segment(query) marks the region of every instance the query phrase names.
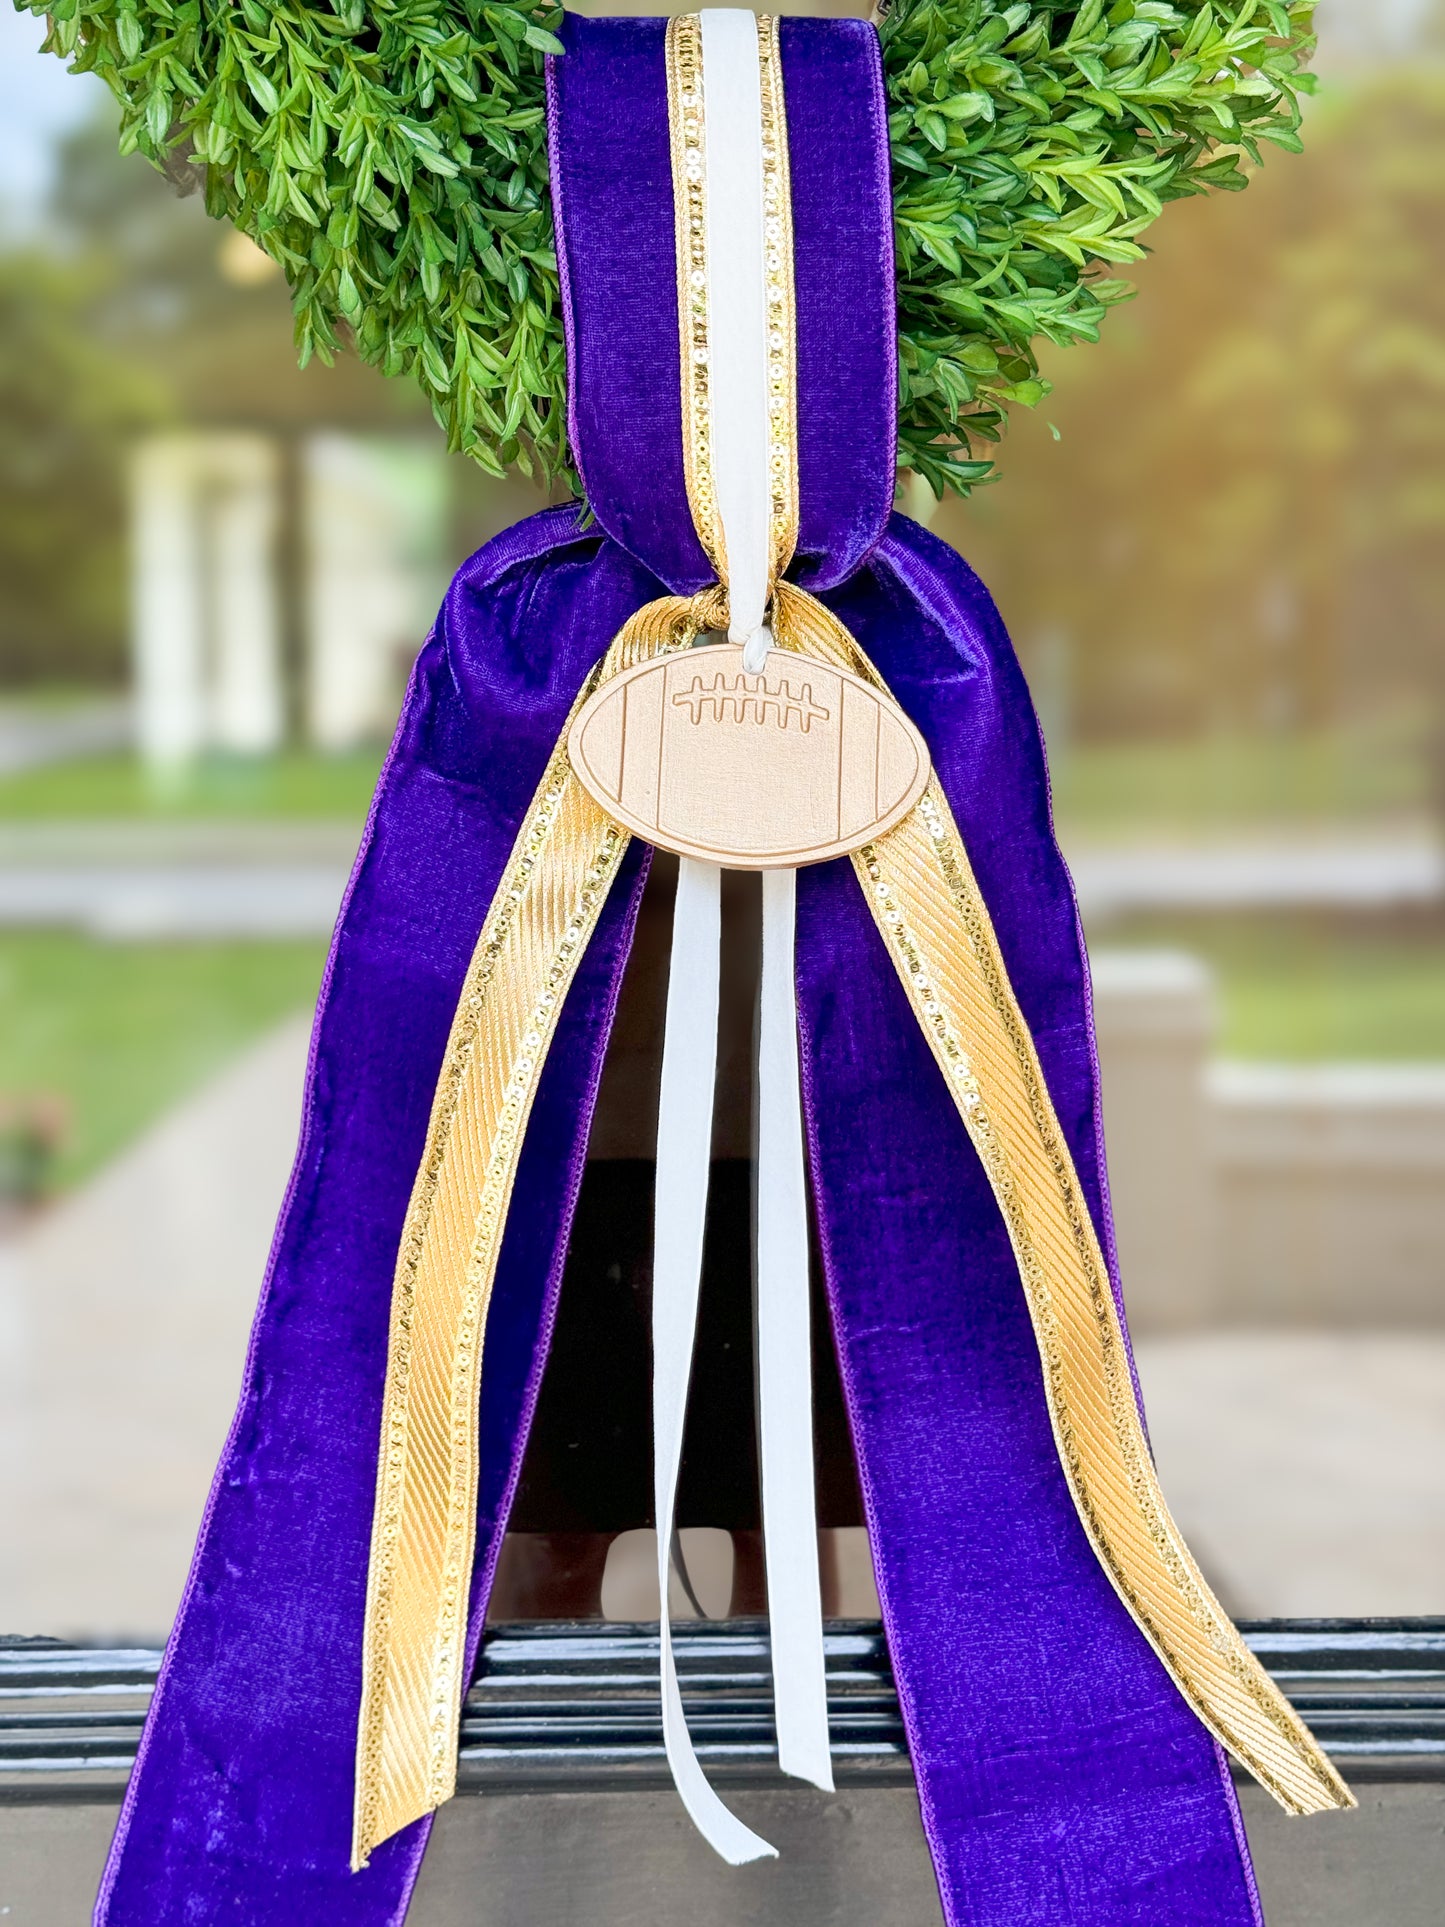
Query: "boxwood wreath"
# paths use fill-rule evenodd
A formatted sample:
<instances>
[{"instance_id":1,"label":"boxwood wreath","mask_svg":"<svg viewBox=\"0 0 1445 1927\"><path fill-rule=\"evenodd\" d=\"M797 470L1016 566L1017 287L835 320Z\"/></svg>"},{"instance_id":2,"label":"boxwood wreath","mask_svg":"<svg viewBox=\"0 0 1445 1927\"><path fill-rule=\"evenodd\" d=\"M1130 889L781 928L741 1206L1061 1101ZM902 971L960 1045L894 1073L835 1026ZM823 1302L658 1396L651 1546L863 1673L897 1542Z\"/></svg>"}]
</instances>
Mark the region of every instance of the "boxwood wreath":
<instances>
[{"instance_id":1,"label":"boxwood wreath","mask_svg":"<svg viewBox=\"0 0 1445 1927\"><path fill-rule=\"evenodd\" d=\"M282 266L290 283L301 362L350 344L369 363L420 382L452 446L497 475L513 465L549 480L569 474L562 328L547 179L543 56L559 51L560 6L509 0L17 0L50 18L49 48L107 81L122 107L121 144L169 170L196 170L211 214L232 220ZM1049 390L1037 367L1038 344L1095 340L1105 310L1130 292L1108 269L1141 257L1140 235L1169 199L1244 186L1264 143L1295 150L1314 0L1129 0L1000 5L997 0L899 0L881 29L890 112L899 291L899 458L941 494L985 480L1009 404L1035 405Z\"/></svg>"}]
</instances>

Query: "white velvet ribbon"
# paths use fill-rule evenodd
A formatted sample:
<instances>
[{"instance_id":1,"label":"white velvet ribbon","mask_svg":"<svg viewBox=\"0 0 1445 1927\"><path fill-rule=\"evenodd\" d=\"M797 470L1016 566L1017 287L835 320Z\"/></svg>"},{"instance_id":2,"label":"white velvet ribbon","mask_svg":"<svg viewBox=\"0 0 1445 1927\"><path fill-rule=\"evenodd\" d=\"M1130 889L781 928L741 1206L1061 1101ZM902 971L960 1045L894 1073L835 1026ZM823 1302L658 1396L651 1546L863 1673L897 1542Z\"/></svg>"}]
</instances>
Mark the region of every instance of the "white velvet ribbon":
<instances>
[{"instance_id":1,"label":"white velvet ribbon","mask_svg":"<svg viewBox=\"0 0 1445 1927\"><path fill-rule=\"evenodd\" d=\"M761 1494L779 1763L783 1771L831 1791L833 1787L826 1695L814 1468L808 1235L794 965L796 870L762 873L762 968L758 1059L757 1324Z\"/></svg>"},{"instance_id":2,"label":"white velvet ribbon","mask_svg":"<svg viewBox=\"0 0 1445 1927\"><path fill-rule=\"evenodd\" d=\"M818 1567L812 1420L807 1214L803 1167L793 955L794 872L765 873L763 963L758 1080L757 1213L757 1320L760 1464L779 1761L784 1771L832 1789ZM728 565L730 640L744 645L746 668L761 671L773 639L764 625L772 564L764 209L757 25L752 12L707 9L701 17L709 332L715 487Z\"/></svg>"},{"instance_id":3,"label":"white velvet ribbon","mask_svg":"<svg viewBox=\"0 0 1445 1927\"><path fill-rule=\"evenodd\" d=\"M703 79L709 377L715 495L726 553L731 640L753 650L746 667L758 670L756 640L762 633L769 592L771 492L768 452L769 432L762 131L756 15L735 9L709 9L700 13Z\"/></svg>"},{"instance_id":4,"label":"white velvet ribbon","mask_svg":"<svg viewBox=\"0 0 1445 1927\"><path fill-rule=\"evenodd\" d=\"M653 1349L654 1498L660 1602L661 1692L664 1741L671 1774L690 1817L717 1852L734 1866L775 1854L776 1850L735 1818L706 1781L691 1743L678 1686L668 1607L670 1554L699 1296L711 1148L718 1026L721 871L717 866L683 858L679 867L666 1012L657 1149L652 1328Z\"/></svg>"},{"instance_id":5,"label":"white velvet ribbon","mask_svg":"<svg viewBox=\"0 0 1445 1927\"><path fill-rule=\"evenodd\" d=\"M764 928L758 1081L757 1308L760 1465L779 1762L785 1772L832 1790L818 1562L812 1423L808 1244L794 971L795 871L763 874ZM736 1865L776 1852L730 1813L705 1780L688 1734L677 1679L668 1608L670 1552L700 1285L716 1074L721 870L684 858L680 861L664 1039L657 1160L653 1314L655 1479L664 1740L674 1782L694 1823L722 1857ZM765 621L771 569L761 113L756 19L750 11L709 10L702 13L710 358L715 485L729 571L730 639L744 645L746 667L757 673L772 642Z\"/></svg>"}]
</instances>

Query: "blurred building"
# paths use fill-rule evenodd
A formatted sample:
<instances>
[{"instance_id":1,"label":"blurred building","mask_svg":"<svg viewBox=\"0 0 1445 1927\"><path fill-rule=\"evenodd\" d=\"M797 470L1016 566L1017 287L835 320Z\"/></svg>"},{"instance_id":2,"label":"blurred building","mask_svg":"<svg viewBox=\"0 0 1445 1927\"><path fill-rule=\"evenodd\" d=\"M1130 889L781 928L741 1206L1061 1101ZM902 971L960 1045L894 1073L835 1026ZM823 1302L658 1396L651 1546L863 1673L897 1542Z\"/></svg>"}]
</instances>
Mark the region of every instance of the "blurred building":
<instances>
[{"instance_id":1,"label":"blurred building","mask_svg":"<svg viewBox=\"0 0 1445 1927\"><path fill-rule=\"evenodd\" d=\"M176 766L211 750L253 755L275 752L293 734L326 751L348 750L388 734L407 666L434 613L445 580L448 477L442 446L413 437L320 431L287 438L257 430L192 430L154 435L138 445L132 465L132 632L139 746L153 767Z\"/></svg>"},{"instance_id":2,"label":"blurred building","mask_svg":"<svg viewBox=\"0 0 1445 1927\"><path fill-rule=\"evenodd\" d=\"M448 501L448 457L440 441L322 433L307 437L302 450L304 717L307 739L321 749L337 752L390 733L406 672L434 617L448 575L444 539Z\"/></svg>"}]
</instances>

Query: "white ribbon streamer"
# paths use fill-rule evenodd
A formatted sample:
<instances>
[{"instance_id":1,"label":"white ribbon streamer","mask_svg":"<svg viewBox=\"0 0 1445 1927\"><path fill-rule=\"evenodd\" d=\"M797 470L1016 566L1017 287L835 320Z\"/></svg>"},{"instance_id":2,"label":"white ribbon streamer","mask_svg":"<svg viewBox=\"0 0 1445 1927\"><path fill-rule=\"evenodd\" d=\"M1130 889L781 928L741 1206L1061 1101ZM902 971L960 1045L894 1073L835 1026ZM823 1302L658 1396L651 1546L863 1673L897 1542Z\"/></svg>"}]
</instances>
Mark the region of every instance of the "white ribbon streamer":
<instances>
[{"instance_id":1,"label":"white ribbon streamer","mask_svg":"<svg viewBox=\"0 0 1445 1927\"><path fill-rule=\"evenodd\" d=\"M670 1554L700 1285L711 1145L718 1025L721 873L717 866L682 858L679 867L668 990L659 1111L652 1320L653 1355L654 1497L660 1601L661 1692L664 1741L672 1776L689 1815L710 1844L728 1863L739 1865L777 1852L730 1813L705 1779L691 1743L677 1679L668 1608Z\"/></svg>"},{"instance_id":2,"label":"white ribbon streamer","mask_svg":"<svg viewBox=\"0 0 1445 1927\"><path fill-rule=\"evenodd\" d=\"M758 1064L757 1323L761 1490L779 1762L784 1772L833 1791L823 1645L814 1471L808 1235L794 966L796 870L777 870L762 875L762 967Z\"/></svg>"},{"instance_id":3,"label":"white ribbon streamer","mask_svg":"<svg viewBox=\"0 0 1445 1927\"><path fill-rule=\"evenodd\" d=\"M707 9L700 14L704 103L704 144L711 412L715 495L726 551L731 641L749 646L762 630L769 591L771 488L770 482L765 251L759 51L756 15L736 9ZM755 673L762 663L749 659L746 666Z\"/></svg>"},{"instance_id":4,"label":"white ribbon streamer","mask_svg":"<svg viewBox=\"0 0 1445 1927\"><path fill-rule=\"evenodd\" d=\"M760 1463L779 1761L784 1771L832 1791L818 1561L813 1447L808 1247L794 973L795 871L779 871L763 877L764 931L758 1089L757 1302ZM671 1640L668 1575L701 1274L716 1070L720 932L720 872L716 866L681 859L665 1023L656 1178L653 1335L655 1480L664 1741L674 1780L692 1820L721 1857L736 1865L776 1852L732 1815L705 1781L686 1726ZM701 13L714 480L726 551L731 640L745 645L745 668L757 674L773 641L764 623L771 571L762 133L756 17L751 11L709 10Z\"/></svg>"}]
</instances>

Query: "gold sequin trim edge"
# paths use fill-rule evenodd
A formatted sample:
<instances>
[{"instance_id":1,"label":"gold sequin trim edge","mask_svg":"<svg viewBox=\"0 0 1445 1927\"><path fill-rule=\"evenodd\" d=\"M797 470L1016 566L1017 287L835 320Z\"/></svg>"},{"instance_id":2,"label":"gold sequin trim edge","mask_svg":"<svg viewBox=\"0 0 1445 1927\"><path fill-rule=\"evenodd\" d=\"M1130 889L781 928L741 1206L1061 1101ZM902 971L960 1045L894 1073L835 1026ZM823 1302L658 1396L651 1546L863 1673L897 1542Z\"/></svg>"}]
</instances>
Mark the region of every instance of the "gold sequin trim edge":
<instances>
[{"instance_id":1,"label":"gold sequin trim edge","mask_svg":"<svg viewBox=\"0 0 1445 1927\"><path fill-rule=\"evenodd\" d=\"M488 1304L527 1120L568 988L594 931L630 836L599 809L570 770L565 747L572 716L602 680L664 649L684 646L715 611L708 600L668 597L647 606L628 622L580 693L522 825L469 966L448 1041L394 1274L362 1656L362 1693L358 1725L352 1865L360 1869L378 1843L451 1797L455 1783L470 1583L475 1553L480 1369Z\"/></svg>"},{"instance_id":2,"label":"gold sequin trim edge","mask_svg":"<svg viewBox=\"0 0 1445 1927\"><path fill-rule=\"evenodd\" d=\"M934 777L914 811L896 829L852 857L866 901L993 1190L1009 1234L1039 1348L1047 1405L1060 1462L1085 1531L1110 1581L1197 1717L1288 1811L1298 1813L1354 1806L1353 1796L1312 1735L1248 1649L1210 1590L1165 1504L1143 1431L1121 1325L1098 1239L983 899L946 800ZM885 689L876 669L843 625L804 591L782 583L775 618L777 643L836 664Z\"/></svg>"},{"instance_id":3,"label":"gold sequin trim edge","mask_svg":"<svg viewBox=\"0 0 1445 1927\"><path fill-rule=\"evenodd\" d=\"M727 584L726 545L715 491L707 235L706 86L700 17L694 13L670 20L665 39L671 161L673 179L684 466L687 495L695 529L720 582ZM783 74L777 17L757 16L762 175L771 560L774 582L791 561L798 537L799 508L795 292L791 186Z\"/></svg>"}]
</instances>

